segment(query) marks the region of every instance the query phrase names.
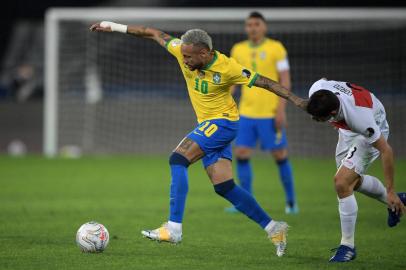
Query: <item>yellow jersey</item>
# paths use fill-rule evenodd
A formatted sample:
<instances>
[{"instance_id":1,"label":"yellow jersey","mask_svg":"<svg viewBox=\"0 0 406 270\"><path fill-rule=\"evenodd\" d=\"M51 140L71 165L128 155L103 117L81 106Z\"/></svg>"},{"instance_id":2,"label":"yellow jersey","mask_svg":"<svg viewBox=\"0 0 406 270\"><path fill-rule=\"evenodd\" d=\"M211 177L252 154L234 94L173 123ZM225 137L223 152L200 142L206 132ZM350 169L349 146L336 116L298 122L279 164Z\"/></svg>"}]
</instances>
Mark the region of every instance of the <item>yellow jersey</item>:
<instances>
[{"instance_id":1,"label":"yellow jersey","mask_svg":"<svg viewBox=\"0 0 406 270\"><path fill-rule=\"evenodd\" d=\"M232 48L231 53L231 57L244 66L249 67L255 72L257 72L275 81L279 81L279 74L278 70L283 69L289 69L286 50L281 42L266 37L260 44L255 46L249 41L243 41L235 44ZM275 117L276 112L279 102L279 97L272 93L261 89L257 87L248 88L243 85L239 107L240 114L247 117L256 118L271 118Z\"/></svg>"},{"instance_id":2,"label":"yellow jersey","mask_svg":"<svg viewBox=\"0 0 406 270\"><path fill-rule=\"evenodd\" d=\"M213 60L200 70L196 70L192 71L187 68L183 62L183 56L181 52L181 45L182 43L180 39L175 38L170 40L166 43L166 47L169 52L176 57L186 82L187 87L191 102L197 117L198 123L212 119L227 119L233 121L239 120L239 115L238 108L230 92L230 86L237 84L242 84L249 88L254 84L258 74L242 66L233 59L226 56L217 51L214 54Z\"/></svg>"}]
</instances>

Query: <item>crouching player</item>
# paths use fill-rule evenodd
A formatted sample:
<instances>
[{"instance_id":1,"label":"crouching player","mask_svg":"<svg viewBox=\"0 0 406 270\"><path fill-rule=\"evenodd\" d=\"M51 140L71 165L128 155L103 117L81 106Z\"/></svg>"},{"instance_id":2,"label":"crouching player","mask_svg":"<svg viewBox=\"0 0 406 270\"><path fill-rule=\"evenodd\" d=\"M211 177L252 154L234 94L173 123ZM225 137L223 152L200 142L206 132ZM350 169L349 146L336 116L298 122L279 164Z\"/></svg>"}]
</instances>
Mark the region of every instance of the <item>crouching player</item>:
<instances>
[{"instance_id":1,"label":"crouching player","mask_svg":"<svg viewBox=\"0 0 406 270\"><path fill-rule=\"evenodd\" d=\"M177 59L185 80L191 102L198 119L198 126L185 137L175 149L171 155L169 161L171 170L170 207L169 220L159 229L142 231L143 235L153 240L177 243L182 240L182 224L186 198L188 190L188 167L193 163L201 159L216 193L232 203L236 208L263 228L275 246L277 255L282 256L285 252L288 226L285 222L273 220L259 205L252 195L234 183L232 172L232 157L230 143L237 135L239 115L236 104L230 93L230 86L237 84L246 85L250 87L254 85L269 90L289 100L304 109L302 100L271 80L243 67L234 60L213 49L211 37L204 30L196 29L187 31L180 39L174 38L159 30L142 26L130 26L108 22L101 22L91 26L91 31L110 32L120 32L135 36L151 39L157 42Z\"/></svg>"},{"instance_id":2,"label":"crouching player","mask_svg":"<svg viewBox=\"0 0 406 270\"><path fill-rule=\"evenodd\" d=\"M405 211L406 193L395 193L394 186L394 161L392 149L387 141L389 130L384 106L372 93L360 86L345 82L322 79L313 84L309 91L310 99L307 106L307 112L312 115L314 120L323 122L327 121L338 129L339 137L336 152L336 163L338 169L334 178L336 192L337 192L342 235L341 242L330 262L346 262L356 258L356 251L354 242L355 226L358 209L357 202L353 192L354 190L379 201L388 206L388 226L393 227L400 221L400 217ZM367 169L378 156L381 156L383 166L386 188L379 179L374 176L366 174Z\"/></svg>"}]
</instances>

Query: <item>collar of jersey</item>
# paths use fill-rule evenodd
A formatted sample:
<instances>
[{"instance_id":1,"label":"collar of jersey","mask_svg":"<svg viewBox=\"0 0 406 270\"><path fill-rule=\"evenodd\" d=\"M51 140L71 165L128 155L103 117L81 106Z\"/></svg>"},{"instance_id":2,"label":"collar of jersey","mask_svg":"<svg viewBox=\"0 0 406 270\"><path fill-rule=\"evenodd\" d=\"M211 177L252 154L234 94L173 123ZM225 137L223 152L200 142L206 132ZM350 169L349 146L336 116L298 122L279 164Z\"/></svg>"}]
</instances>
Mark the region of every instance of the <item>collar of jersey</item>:
<instances>
[{"instance_id":1,"label":"collar of jersey","mask_svg":"<svg viewBox=\"0 0 406 270\"><path fill-rule=\"evenodd\" d=\"M248 43L250 48L256 48L262 45L267 39L268 38L264 37L259 44L253 44L249 39Z\"/></svg>"},{"instance_id":2,"label":"collar of jersey","mask_svg":"<svg viewBox=\"0 0 406 270\"><path fill-rule=\"evenodd\" d=\"M212 60L201 69L203 70L207 70L215 63L218 58L217 51L214 51L214 56Z\"/></svg>"}]
</instances>

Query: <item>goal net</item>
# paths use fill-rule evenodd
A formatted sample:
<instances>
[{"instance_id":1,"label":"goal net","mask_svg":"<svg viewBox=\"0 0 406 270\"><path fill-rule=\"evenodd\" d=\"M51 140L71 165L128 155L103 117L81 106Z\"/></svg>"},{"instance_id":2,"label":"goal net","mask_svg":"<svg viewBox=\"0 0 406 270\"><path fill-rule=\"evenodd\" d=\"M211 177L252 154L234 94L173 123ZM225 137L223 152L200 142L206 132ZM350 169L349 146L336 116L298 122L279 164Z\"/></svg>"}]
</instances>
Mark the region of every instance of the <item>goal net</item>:
<instances>
[{"instance_id":1,"label":"goal net","mask_svg":"<svg viewBox=\"0 0 406 270\"><path fill-rule=\"evenodd\" d=\"M44 117L44 153L54 157L63 146L72 145L80 147L86 154L142 153L168 153L196 124L196 119L189 101L183 78L175 58L154 42L118 33L95 33L88 31L90 24L102 20L110 20L127 24L141 24L158 28L175 36L179 36L187 30L193 28L201 28L211 34L216 49L228 55L234 43L245 39L244 20L251 9L89 9L50 9L46 16L46 91ZM401 10L313 9L260 9L268 21L269 36L280 40L288 50L292 80L292 91L304 97L312 83L322 77L353 82L373 91L385 104L391 128L390 140L399 155L406 156L406 145L403 137L406 132L406 13ZM288 106L288 128L289 150L293 156L332 156L337 134L327 125L312 122L309 117L292 106Z\"/></svg>"}]
</instances>

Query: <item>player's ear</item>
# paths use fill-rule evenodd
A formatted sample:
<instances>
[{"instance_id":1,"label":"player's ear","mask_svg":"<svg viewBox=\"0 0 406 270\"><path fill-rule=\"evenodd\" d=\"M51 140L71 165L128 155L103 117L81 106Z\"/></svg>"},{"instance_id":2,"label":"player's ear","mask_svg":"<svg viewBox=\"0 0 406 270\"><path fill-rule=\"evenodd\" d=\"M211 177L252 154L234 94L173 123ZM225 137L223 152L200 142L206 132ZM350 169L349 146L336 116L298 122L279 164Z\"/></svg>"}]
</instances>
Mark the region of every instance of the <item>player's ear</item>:
<instances>
[{"instance_id":1,"label":"player's ear","mask_svg":"<svg viewBox=\"0 0 406 270\"><path fill-rule=\"evenodd\" d=\"M206 59L209 57L210 51L206 50L208 49L202 48L199 53L200 57Z\"/></svg>"}]
</instances>

